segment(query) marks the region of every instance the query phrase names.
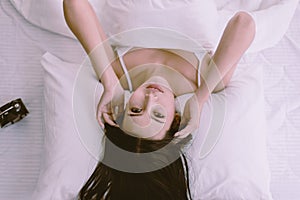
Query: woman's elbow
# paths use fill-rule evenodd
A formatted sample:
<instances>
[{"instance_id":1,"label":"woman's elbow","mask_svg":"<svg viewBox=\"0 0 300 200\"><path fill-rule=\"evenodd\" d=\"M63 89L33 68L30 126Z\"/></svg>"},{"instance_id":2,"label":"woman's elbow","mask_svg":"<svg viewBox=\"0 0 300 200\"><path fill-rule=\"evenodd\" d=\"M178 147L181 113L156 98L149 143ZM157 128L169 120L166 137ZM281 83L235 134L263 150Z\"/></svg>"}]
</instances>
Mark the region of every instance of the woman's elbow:
<instances>
[{"instance_id":1,"label":"woman's elbow","mask_svg":"<svg viewBox=\"0 0 300 200\"><path fill-rule=\"evenodd\" d=\"M81 5L79 4L83 2L82 0L63 0L63 6L65 7L69 7L77 5Z\"/></svg>"},{"instance_id":2,"label":"woman's elbow","mask_svg":"<svg viewBox=\"0 0 300 200\"><path fill-rule=\"evenodd\" d=\"M231 22L235 24L238 27L245 30L246 29L250 36L254 38L256 30L256 27L255 22L252 16L247 12L243 11L239 11L232 17Z\"/></svg>"},{"instance_id":3,"label":"woman's elbow","mask_svg":"<svg viewBox=\"0 0 300 200\"><path fill-rule=\"evenodd\" d=\"M255 26L255 23L252 16L247 12L243 11L239 11L233 16L232 20L236 21L238 23L249 26Z\"/></svg>"},{"instance_id":4,"label":"woman's elbow","mask_svg":"<svg viewBox=\"0 0 300 200\"><path fill-rule=\"evenodd\" d=\"M68 4L73 3L79 1L77 0L63 0L64 5L65 4Z\"/></svg>"}]
</instances>

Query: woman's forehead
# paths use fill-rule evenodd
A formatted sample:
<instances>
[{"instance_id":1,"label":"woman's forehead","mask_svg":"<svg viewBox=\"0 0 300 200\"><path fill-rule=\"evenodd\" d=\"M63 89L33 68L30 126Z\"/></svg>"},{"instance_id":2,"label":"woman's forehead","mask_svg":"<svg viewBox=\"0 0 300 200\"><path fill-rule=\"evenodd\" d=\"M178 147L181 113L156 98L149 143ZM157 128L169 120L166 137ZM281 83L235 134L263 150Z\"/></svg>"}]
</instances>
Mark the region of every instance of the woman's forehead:
<instances>
[{"instance_id":1,"label":"woman's forehead","mask_svg":"<svg viewBox=\"0 0 300 200\"><path fill-rule=\"evenodd\" d=\"M121 129L125 132L137 137L148 138L152 137L158 134L162 131L167 130L166 123L161 123L157 121L152 118L147 118L147 116L145 115L139 116L135 116L133 117L126 114L124 114L123 120L122 122Z\"/></svg>"}]
</instances>

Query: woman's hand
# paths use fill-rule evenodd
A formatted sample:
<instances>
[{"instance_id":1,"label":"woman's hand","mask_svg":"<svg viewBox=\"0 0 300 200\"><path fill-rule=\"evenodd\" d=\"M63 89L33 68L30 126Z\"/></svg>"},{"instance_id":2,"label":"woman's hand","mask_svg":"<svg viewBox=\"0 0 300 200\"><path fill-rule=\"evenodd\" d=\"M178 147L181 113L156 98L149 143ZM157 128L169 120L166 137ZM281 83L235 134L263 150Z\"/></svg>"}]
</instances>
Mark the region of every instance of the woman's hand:
<instances>
[{"instance_id":1,"label":"woman's hand","mask_svg":"<svg viewBox=\"0 0 300 200\"><path fill-rule=\"evenodd\" d=\"M115 121L124 110L124 91L121 85L117 84L116 86L108 89L104 89L104 91L100 99L97 110L97 119L101 127L104 128L104 122L105 122L112 126L118 126Z\"/></svg>"},{"instance_id":2,"label":"woman's hand","mask_svg":"<svg viewBox=\"0 0 300 200\"><path fill-rule=\"evenodd\" d=\"M181 131L177 132L174 136L178 138L185 138L199 127L201 112L203 104L201 99L198 99L197 95L195 94L186 102L182 118L182 126L184 126L184 127Z\"/></svg>"}]
</instances>

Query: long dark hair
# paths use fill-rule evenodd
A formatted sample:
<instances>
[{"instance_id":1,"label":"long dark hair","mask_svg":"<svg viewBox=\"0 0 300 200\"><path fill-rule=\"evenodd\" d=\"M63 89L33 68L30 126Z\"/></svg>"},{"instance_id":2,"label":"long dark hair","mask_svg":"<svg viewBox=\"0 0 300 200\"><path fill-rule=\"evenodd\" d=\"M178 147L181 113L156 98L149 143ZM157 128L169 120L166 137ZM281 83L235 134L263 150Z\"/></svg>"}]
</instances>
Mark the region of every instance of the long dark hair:
<instances>
[{"instance_id":1,"label":"long dark hair","mask_svg":"<svg viewBox=\"0 0 300 200\"><path fill-rule=\"evenodd\" d=\"M105 126L106 141L103 160L99 162L91 176L81 190L79 194L79 199L82 200L154 200L187 200L190 194L188 180L188 173L185 176L185 169L188 172L186 161L184 155L181 151L181 147L189 141L190 137L178 143L172 143L173 136L178 130L180 122L180 115L175 115L172 125L163 140L150 140L133 137L123 132L120 128L111 126L107 124ZM140 154L151 152L151 158L147 161L137 158L133 163L135 167L143 162L144 166L146 161L149 165L159 166L159 168L152 171L135 173L116 169L105 163L114 163L120 165L124 164L127 158L121 156L112 151L114 145L126 151L132 152L139 155ZM152 153L166 146L171 146L167 149L156 154ZM182 155L185 161L182 162Z\"/></svg>"}]
</instances>

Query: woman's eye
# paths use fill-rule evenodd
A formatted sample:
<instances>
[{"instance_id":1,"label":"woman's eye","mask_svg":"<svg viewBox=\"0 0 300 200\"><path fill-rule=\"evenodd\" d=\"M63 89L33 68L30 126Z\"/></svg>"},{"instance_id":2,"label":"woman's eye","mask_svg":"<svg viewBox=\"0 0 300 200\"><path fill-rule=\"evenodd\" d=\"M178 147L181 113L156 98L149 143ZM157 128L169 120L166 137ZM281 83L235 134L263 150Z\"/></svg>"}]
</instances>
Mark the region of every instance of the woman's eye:
<instances>
[{"instance_id":1,"label":"woman's eye","mask_svg":"<svg viewBox=\"0 0 300 200\"><path fill-rule=\"evenodd\" d=\"M153 112L154 116L158 118L164 118L166 117L162 114L158 112Z\"/></svg>"},{"instance_id":2,"label":"woman's eye","mask_svg":"<svg viewBox=\"0 0 300 200\"><path fill-rule=\"evenodd\" d=\"M131 112L136 113L141 113L142 111L142 109L141 108L137 108L133 107L132 109L131 107Z\"/></svg>"}]
</instances>

